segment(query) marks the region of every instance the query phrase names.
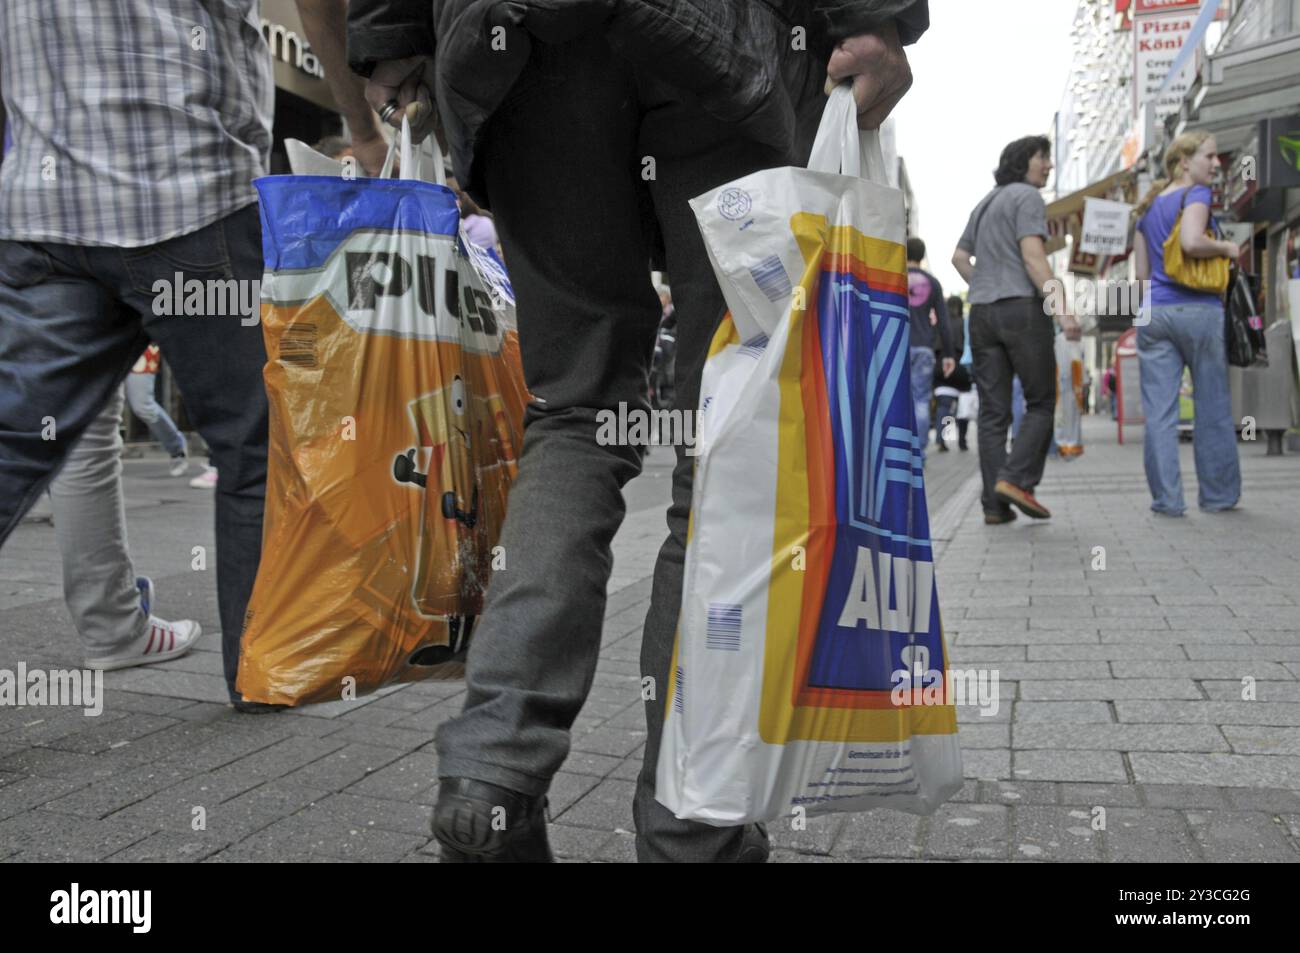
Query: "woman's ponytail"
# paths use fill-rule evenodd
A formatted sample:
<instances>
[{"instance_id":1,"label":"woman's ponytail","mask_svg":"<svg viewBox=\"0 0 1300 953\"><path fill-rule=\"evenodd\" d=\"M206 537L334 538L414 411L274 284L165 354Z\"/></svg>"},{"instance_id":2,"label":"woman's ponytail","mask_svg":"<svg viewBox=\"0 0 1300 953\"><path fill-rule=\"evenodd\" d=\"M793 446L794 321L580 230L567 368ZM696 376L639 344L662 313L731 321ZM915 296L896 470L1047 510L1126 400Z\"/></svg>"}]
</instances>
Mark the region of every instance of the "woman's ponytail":
<instances>
[{"instance_id":1,"label":"woman's ponytail","mask_svg":"<svg viewBox=\"0 0 1300 953\"><path fill-rule=\"evenodd\" d=\"M1148 211L1154 201L1170 184L1177 176L1177 170L1183 160L1194 155L1212 134L1202 130L1192 130L1183 133L1174 139L1166 149L1163 159L1164 176L1155 182L1152 188L1135 209L1135 216L1138 220Z\"/></svg>"},{"instance_id":2,"label":"woman's ponytail","mask_svg":"<svg viewBox=\"0 0 1300 953\"><path fill-rule=\"evenodd\" d=\"M1172 180L1168 178L1161 178L1155 182L1150 190L1137 206L1134 211L1135 220L1139 220L1144 216L1156 199L1169 185Z\"/></svg>"}]
</instances>

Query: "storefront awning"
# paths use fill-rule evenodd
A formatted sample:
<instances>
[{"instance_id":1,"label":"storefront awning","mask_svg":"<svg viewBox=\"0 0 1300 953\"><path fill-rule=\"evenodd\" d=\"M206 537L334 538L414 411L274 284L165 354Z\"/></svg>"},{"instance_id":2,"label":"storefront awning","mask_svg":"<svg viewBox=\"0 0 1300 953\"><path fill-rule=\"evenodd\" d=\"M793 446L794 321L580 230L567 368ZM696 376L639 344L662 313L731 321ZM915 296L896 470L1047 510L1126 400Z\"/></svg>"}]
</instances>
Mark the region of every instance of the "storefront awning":
<instances>
[{"instance_id":1,"label":"storefront awning","mask_svg":"<svg viewBox=\"0 0 1300 953\"><path fill-rule=\"evenodd\" d=\"M1296 103L1300 101L1300 31L1240 48L1213 55L1190 90L1175 129L1175 135L1191 129L1205 130L1215 134L1220 152L1236 152L1248 145L1259 120L1295 111Z\"/></svg>"}]
</instances>

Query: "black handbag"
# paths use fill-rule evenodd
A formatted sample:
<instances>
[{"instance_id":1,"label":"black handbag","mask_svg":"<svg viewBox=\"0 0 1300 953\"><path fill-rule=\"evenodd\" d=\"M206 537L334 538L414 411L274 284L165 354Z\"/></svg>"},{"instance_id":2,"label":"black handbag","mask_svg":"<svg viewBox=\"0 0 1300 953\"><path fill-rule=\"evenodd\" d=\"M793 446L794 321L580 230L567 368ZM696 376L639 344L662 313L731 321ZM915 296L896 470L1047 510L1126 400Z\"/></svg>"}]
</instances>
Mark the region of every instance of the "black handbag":
<instances>
[{"instance_id":1,"label":"black handbag","mask_svg":"<svg viewBox=\"0 0 1300 953\"><path fill-rule=\"evenodd\" d=\"M1227 358L1230 365L1244 368L1255 367L1266 367L1268 363L1263 317L1259 314L1257 288L1258 277L1245 275L1234 265L1231 271L1225 302L1225 339Z\"/></svg>"}]
</instances>

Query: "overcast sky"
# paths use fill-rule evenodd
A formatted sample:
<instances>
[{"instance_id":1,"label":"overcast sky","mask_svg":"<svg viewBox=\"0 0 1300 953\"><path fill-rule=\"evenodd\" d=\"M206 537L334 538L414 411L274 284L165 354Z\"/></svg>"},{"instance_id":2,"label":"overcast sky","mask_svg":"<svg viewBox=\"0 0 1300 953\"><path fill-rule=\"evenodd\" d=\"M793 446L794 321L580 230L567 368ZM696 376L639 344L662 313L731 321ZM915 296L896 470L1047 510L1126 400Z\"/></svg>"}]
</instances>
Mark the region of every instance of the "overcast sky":
<instances>
[{"instance_id":1,"label":"overcast sky","mask_svg":"<svg viewBox=\"0 0 1300 953\"><path fill-rule=\"evenodd\" d=\"M1067 82L1071 60L1070 30L1078 0L930 0L931 28L908 51L915 84L896 110L898 152L905 160L918 205L921 237L927 244L928 262L947 293L961 293L966 286L949 261L972 208L993 185L992 173L1003 145L1024 135L1048 134Z\"/></svg>"}]
</instances>

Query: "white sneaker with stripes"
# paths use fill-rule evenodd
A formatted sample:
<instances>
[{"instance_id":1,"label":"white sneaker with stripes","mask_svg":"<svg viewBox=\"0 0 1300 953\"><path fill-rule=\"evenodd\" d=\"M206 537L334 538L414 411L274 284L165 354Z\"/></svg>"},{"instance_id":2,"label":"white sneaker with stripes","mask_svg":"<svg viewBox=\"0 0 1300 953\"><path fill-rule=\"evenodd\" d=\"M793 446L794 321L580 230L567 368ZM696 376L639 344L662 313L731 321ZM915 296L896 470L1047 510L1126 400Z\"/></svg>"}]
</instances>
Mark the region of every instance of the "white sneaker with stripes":
<instances>
[{"instance_id":1,"label":"white sneaker with stripes","mask_svg":"<svg viewBox=\"0 0 1300 953\"><path fill-rule=\"evenodd\" d=\"M151 615L145 634L121 651L107 656L86 659L86 667L93 670L112 670L170 660L184 655L190 651L201 635L201 626L197 621L187 620L168 622Z\"/></svg>"}]
</instances>

